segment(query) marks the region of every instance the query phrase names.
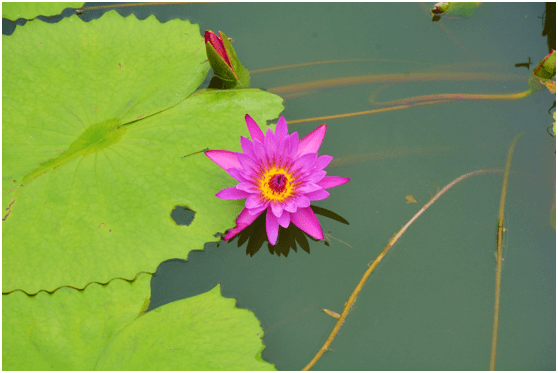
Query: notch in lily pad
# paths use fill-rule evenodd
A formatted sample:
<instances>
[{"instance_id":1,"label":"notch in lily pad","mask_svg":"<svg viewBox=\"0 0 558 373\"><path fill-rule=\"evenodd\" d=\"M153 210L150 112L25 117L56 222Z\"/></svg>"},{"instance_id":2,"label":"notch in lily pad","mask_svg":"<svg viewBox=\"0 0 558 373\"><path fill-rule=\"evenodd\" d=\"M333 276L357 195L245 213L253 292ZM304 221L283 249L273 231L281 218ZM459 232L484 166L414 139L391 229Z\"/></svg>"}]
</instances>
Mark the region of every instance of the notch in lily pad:
<instances>
[{"instance_id":1,"label":"notch in lily pad","mask_svg":"<svg viewBox=\"0 0 558 373\"><path fill-rule=\"evenodd\" d=\"M194 219L196 212L192 210L187 206L176 205L172 211L170 216L177 225L181 225L186 226L190 225Z\"/></svg>"}]
</instances>

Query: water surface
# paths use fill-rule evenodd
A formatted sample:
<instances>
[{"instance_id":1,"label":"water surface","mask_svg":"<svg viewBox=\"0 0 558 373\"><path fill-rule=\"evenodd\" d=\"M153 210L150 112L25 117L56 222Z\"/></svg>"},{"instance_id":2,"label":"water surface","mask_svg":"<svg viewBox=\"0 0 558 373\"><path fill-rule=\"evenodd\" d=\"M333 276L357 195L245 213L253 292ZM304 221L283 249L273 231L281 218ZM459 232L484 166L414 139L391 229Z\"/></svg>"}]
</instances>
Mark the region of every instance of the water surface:
<instances>
[{"instance_id":1,"label":"water surface","mask_svg":"<svg viewBox=\"0 0 558 373\"><path fill-rule=\"evenodd\" d=\"M300 249L285 256L270 255L265 245L253 256L246 255L246 244L237 248L237 242L213 244L189 254L188 261L172 260L162 263L153 279L151 308L208 291L220 282L224 296L236 298L238 307L253 310L265 330L263 358L282 370L299 370L307 364L325 341L336 320L322 311L323 307L339 312L369 265L390 239L429 199L432 194L462 174L481 169L504 169L508 145L519 132L526 132L516 147L507 193L497 370L556 370L556 279L555 230L550 223L555 193L555 140L545 130L553 121L548 111L556 97L541 91L521 100L456 102L327 121L328 131L320 151L338 158L374 153L330 169L329 174L350 177L352 182L332 190L330 198L314 203L344 217L351 225L320 217L324 230L333 236L329 245L310 240L310 254ZM513 66L531 59L536 65L548 52L545 38L541 37L544 3L481 4L473 17L432 22L420 4L335 4L265 4L219 3L147 6L118 9L123 16L133 12L141 19L153 14L162 22L179 17L200 25L201 30L221 30L231 37L238 56L249 70L306 62L345 59L379 59L391 62L338 63L263 73L252 75L252 85L265 90L284 85L349 76L421 72L492 73L525 76L525 80L497 81L431 81L352 85L285 100L286 121L373 109L367 98L381 88L376 100L387 101L420 95L443 93L514 93L527 90L528 69ZM451 189L412 225L370 277L331 348L315 366L318 370L485 370L489 369L494 300L496 229L503 174L486 174L469 178ZM316 122L290 126L304 136L322 122ZM87 20L99 17L104 11L88 11L83 18ZM406 195L411 195L419 202L407 204Z\"/></svg>"}]
</instances>

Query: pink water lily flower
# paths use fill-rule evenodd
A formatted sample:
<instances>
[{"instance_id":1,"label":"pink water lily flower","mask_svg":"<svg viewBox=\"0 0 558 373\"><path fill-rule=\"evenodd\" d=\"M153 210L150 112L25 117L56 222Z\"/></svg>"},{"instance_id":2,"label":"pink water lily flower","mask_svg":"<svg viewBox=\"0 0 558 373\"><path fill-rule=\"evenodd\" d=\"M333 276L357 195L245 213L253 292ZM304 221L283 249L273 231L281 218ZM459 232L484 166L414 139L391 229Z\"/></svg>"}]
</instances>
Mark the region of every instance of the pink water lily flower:
<instances>
[{"instance_id":1,"label":"pink water lily flower","mask_svg":"<svg viewBox=\"0 0 558 373\"><path fill-rule=\"evenodd\" d=\"M349 182L349 178L326 175L325 167L329 164L333 157L326 155L318 156L317 152L326 133L326 124L318 127L300 141L297 131L289 135L286 121L283 116L278 121L275 133L270 129L264 134L254 120L247 114L245 118L252 141L241 136L241 145L243 152L238 153L224 150L209 150L204 153L240 183L235 186L222 190L215 195L219 198L229 200L246 199L245 207L236 220L236 227L228 231L223 239L227 240L235 236L252 223L262 212L266 211L266 229L268 240L272 245L276 243L280 226L287 228L291 222L311 236L319 240L323 240L323 233L319 222L310 206L310 202L327 198L330 194L325 190Z\"/></svg>"}]
</instances>

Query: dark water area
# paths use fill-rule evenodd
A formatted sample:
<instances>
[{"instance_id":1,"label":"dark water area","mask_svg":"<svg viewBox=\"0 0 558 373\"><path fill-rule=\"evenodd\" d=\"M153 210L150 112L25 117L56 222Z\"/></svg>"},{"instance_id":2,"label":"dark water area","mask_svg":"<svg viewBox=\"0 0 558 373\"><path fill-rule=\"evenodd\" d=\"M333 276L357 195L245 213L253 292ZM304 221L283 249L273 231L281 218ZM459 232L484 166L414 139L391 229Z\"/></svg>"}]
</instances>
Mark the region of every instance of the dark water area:
<instances>
[{"instance_id":1,"label":"dark water area","mask_svg":"<svg viewBox=\"0 0 558 373\"><path fill-rule=\"evenodd\" d=\"M238 247L238 241L205 244L204 250L191 252L187 259L162 262L153 278L150 310L172 301L204 293L221 283L223 296L236 298L238 307L253 310L265 331L263 357L281 370L303 369L326 340L336 321L321 310L325 308L339 313L367 268L392 237L435 193L456 178L473 170L504 169L509 146L515 135L524 132L515 149L506 200L501 300L496 370L556 370L556 231L550 216L555 215L556 141L546 130L554 122L549 111L556 98L547 91L540 91L521 99L458 101L330 120L320 152L344 161L328 169L328 175L351 177L350 183L331 190L331 197L314 203L345 218L349 224L319 217L328 241L309 241L309 253L300 248L285 255L270 254L266 244L252 256L246 254L246 242ZM473 94L512 94L527 91L530 71L548 54L547 38L541 35L544 25L545 3L482 3L472 16L433 22L426 10L432 3L325 3L218 3L141 6L117 9L124 16L134 13L140 20L154 14L161 23L177 18L199 24L201 30L225 31L246 69L253 70L310 62L351 59L376 60L325 64L252 74L251 86L270 91L282 86L343 77L371 75L406 74L408 80L336 86L296 97L283 94L287 121L376 109L369 97L379 102L446 93ZM334 343L314 368L320 370L489 370L494 307L496 234L503 173L472 176L449 190L408 229L370 276ZM289 130L304 136L325 121L289 125ZM3 34L9 34L23 23L3 20ZM81 17L87 21L100 17L107 9L86 11ZM416 73L430 73L432 78L418 81L411 78ZM492 78L497 74L518 78L503 80ZM110 3L87 3L86 8ZM410 194L418 203L406 203ZM67 9L58 19L73 14ZM441 80L441 73L452 75Z\"/></svg>"}]
</instances>

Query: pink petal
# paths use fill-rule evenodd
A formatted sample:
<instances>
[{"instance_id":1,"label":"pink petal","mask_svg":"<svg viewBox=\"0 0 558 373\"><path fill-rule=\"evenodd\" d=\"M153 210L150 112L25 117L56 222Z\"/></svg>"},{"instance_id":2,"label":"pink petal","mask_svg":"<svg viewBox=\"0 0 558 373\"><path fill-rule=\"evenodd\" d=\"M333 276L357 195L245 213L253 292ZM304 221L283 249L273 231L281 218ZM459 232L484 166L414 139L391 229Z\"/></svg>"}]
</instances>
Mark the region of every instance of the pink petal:
<instances>
[{"instance_id":1,"label":"pink petal","mask_svg":"<svg viewBox=\"0 0 558 373\"><path fill-rule=\"evenodd\" d=\"M222 38L221 31L219 31L219 32L221 36L219 37L214 33L212 31L208 30L209 31L205 31L204 37L205 41L205 43L210 42L210 43L214 48L219 55L223 58L228 65L232 67L231 63L223 43Z\"/></svg>"},{"instance_id":2,"label":"pink petal","mask_svg":"<svg viewBox=\"0 0 558 373\"><path fill-rule=\"evenodd\" d=\"M287 137L288 133L287 123L284 117L282 116L281 116L278 121L276 126L275 133L276 138L278 143L280 143L283 139L283 138Z\"/></svg>"},{"instance_id":3,"label":"pink petal","mask_svg":"<svg viewBox=\"0 0 558 373\"><path fill-rule=\"evenodd\" d=\"M310 205L310 200L304 195L299 195L294 201L297 208L308 208Z\"/></svg>"},{"instance_id":4,"label":"pink petal","mask_svg":"<svg viewBox=\"0 0 558 373\"><path fill-rule=\"evenodd\" d=\"M297 213L290 215L291 222L301 229L303 231L313 237L319 240L323 240L323 233L319 221L310 207L298 209Z\"/></svg>"},{"instance_id":5,"label":"pink petal","mask_svg":"<svg viewBox=\"0 0 558 373\"><path fill-rule=\"evenodd\" d=\"M228 231L223 240L228 240L235 236L248 226L255 220L259 217L260 214L252 215L250 214L248 209L245 208L239 215L236 220L236 227Z\"/></svg>"},{"instance_id":6,"label":"pink petal","mask_svg":"<svg viewBox=\"0 0 558 373\"><path fill-rule=\"evenodd\" d=\"M279 227L277 219L270 209L267 209L266 218L266 230L268 238L268 241L272 244L270 245L275 245L278 235Z\"/></svg>"},{"instance_id":7,"label":"pink petal","mask_svg":"<svg viewBox=\"0 0 558 373\"><path fill-rule=\"evenodd\" d=\"M247 114L246 113L245 118L250 135L253 140L258 140L263 143L264 141L264 136L262 131L255 121Z\"/></svg>"},{"instance_id":8,"label":"pink petal","mask_svg":"<svg viewBox=\"0 0 558 373\"><path fill-rule=\"evenodd\" d=\"M261 206L253 209L249 209L249 213L252 215L260 215L260 213L264 210L268 208L269 204L269 202L262 204Z\"/></svg>"},{"instance_id":9,"label":"pink petal","mask_svg":"<svg viewBox=\"0 0 558 373\"><path fill-rule=\"evenodd\" d=\"M350 178L341 177L335 176L326 176L317 184L320 186L324 189L327 189L335 187L346 183L350 181Z\"/></svg>"},{"instance_id":10,"label":"pink petal","mask_svg":"<svg viewBox=\"0 0 558 373\"><path fill-rule=\"evenodd\" d=\"M284 228L288 228L288 227L290 223L290 213L283 211L283 214L279 217L277 218L278 224Z\"/></svg>"},{"instance_id":11,"label":"pink petal","mask_svg":"<svg viewBox=\"0 0 558 373\"><path fill-rule=\"evenodd\" d=\"M266 157L264 145L260 142L258 141L254 141L254 151L256 156L256 160L261 163L265 161Z\"/></svg>"},{"instance_id":12,"label":"pink petal","mask_svg":"<svg viewBox=\"0 0 558 373\"><path fill-rule=\"evenodd\" d=\"M311 201L322 200L326 198L330 195L330 193L322 189L319 190L311 193L306 194L306 197Z\"/></svg>"},{"instance_id":13,"label":"pink petal","mask_svg":"<svg viewBox=\"0 0 558 373\"><path fill-rule=\"evenodd\" d=\"M278 147L277 154L279 155L278 164L279 167L284 167L289 160L288 151L287 153L286 149L289 143L289 139L288 137L284 137L281 141Z\"/></svg>"},{"instance_id":14,"label":"pink petal","mask_svg":"<svg viewBox=\"0 0 558 373\"><path fill-rule=\"evenodd\" d=\"M249 172L253 172L257 169L257 165L254 160L247 155L242 153L237 153L237 158L241 166L245 171Z\"/></svg>"},{"instance_id":15,"label":"pink petal","mask_svg":"<svg viewBox=\"0 0 558 373\"><path fill-rule=\"evenodd\" d=\"M259 193L259 189L251 182L242 182L236 185L236 189L252 194L253 193Z\"/></svg>"},{"instance_id":16,"label":"pink petal","mask_svg":"<svg viewBox=\"0 0 558 373\"><path fill-rule=\"evenodd\" d=\"M323 179L327 173L326 171L315 171L315 170L305 179L313 183L317 183Z\"/></svg>"},{"instance_id":17,"label":"pink petal","mask_svg":"<svg viewBox=\"0 0 558 373\"><path fill-rule=\"evenodd\" d=\"M214 32L210 30L206 30L204 34L205 43L208 43L206 42L211 41L212 37L214 39L218 39L218 38Z\"/></svg>"},{"instance_id":18,"label":"pink petal","mask_svg":"<svg viewBox=\"0 0 558 373\"><path fill-rule=\"evenodd\" d=\"M247 201L246 199L245 207L249 209L255 209L261 207L262 203L259 194L252 194L244 192L244 193L248 194Z\"/></svg>"},{"instance_id":19,"label":"pink petal","mask_svg":"<svg viewBox=\"0 0 558 373\"><path fill-rule=\"evenodd\" d=\"M240 169L232 168L228 169L225 171L239 182L244 182L251 179L244 177L244 176Z\"/></svg>"},{"instance_id":20,"label":"pink petal","mask_svg":"<svg viewBox=\"0 0 558 373\"><path fill-rule=\"evenodd\" d=\"M220 50L219 53L231 68L232 68L232 65L229 56L222 40L223 40L224 35L220 30L219 33L219 42L222 49L222 53Z\"/></svg>"},{"instance_id":21,"label":"pink petal","mask_svg":"<svg viewBox=\"0 0 558 373\"><path fill-rule=\"evenodd\" d=\"M309 153L317 153L325 135L327 127L327 125L323 124L315 129L301 140L299 144L297 155L303 155Z\"/></svg>"},{"instance_id":22,"label":"pink petal","mask_svg":"<svg viewBox=\"0 0 558 373\"><path fill-rule=\"evenodd\" d=\"M306 182L296 188L296 191L304 194L314 192L322 189L322 187L316 184L310 182Z\"/></svg>"},{"instance_id":23,"label":"pink petal","mask_svg":"<svg viewBox=\"0 0 558 373\"><path fill-rule=\"evenodd\" d=\"M236 187L230 187L232 188L227 188L222 190L216 194L216 197L221 198L219 199L232 200L243 199L248 197L252 195L252 194L246 192L241 190L236 189Z\"/></svg>"},{"instance_id":24,"label":"pink petal","mask_svg":"<svg viewBox=\"0 0 558 373\"><path fill-rule=\"evenodd\" d=\"M283 207L281 203L270 202L271 209L272 211L275 216L279 218L282 215L283 211Z\"/></svg>"},{"instance_id":25,"label":"pink petal","mask_svg":"<svg viewBox=\"0 0 558 373\"><path fill-rule=\"evenodd\" d=\"M289 144L287 145L289 154L288 152L288 154L292 160L295 158L298 151L299 143L299 139L298 132L293 132L289 137Z\"/></svg>"},{"instance_id":26,"label":"pink petal","mask_svg":"<svg viewBox=\"0 0 558 373\"><path fill-rule=\"evenodd\" d=\"M240 143L241 141L241 146L244 153L248 155L249 157L254 158L255 158L255 155L253 143L248 139L242 136L241 135Z\"/></svg>"},{"instance_id":27,"label":"pink petal","mask_svg":"<svg viewBox=\"0 0 558 373\"><path fill-rule=\"evenodd\" d=\"M284 205L284 210L290 213L293 213L297 211L297 209L296 204L295 204L293 199L290 199L286 201Z\"/></svg>"},{"instance_id":28,"label":"pink petal","mask_svg":"<svg viewBox=\"0 0 558 373\"><path fill-rule=\"evenodd\" d=\"M269 129L266 131L264 143L265 150L267 155L270 160L275 158L276 153L277 149L277 143L274 135L271 129Z\"/></svg>"},{"instance_id":29,"label":"pink petal","mask_svg":"<svg viewBox=\"0 0 558 373\"><path fill-rule=\"evenodd\" d=\"M254 179L254 172L252 171L245 170L239 169L241 170L238 170L240 175L246 180L246 181L253 181Z\"/></svg>"},{"instance_id":30,"label":"pink petal","mask_svg":"<svg viewBox=\"0 0 558 373\"><path fill-rule=\"evenodd\" d=\"M332 156L327 155L323 155L319 157L318 157L317 161L315 165L316 168L324 170L322 169L326 167L327 167L333 158Z\"/></svg>"},{"instance_id":31,"label":"pink petal","mask_svg":"<svg viewBox=\"0 0 558 373\"><path fill-rule=\"evenodd\" d=\"M317 153L308 153L310 154L305 154L301 156L300 156L293 162L292 169L293 172L299 172L301 173L306 171L310 168L314 166L317 158Z\"/></svg>"},{"instance_id":32,"label":"pink petal","mask_svg":"<svg viewBox=\"0 0 558 373\"><path fill-rule=\"evenodd\" d=\"M205 152L208 157L218 165L225 170L232 168L240 168L242 167L237 157L237 153L232 152L224 150L209 150Z\"/></svg>"}]
</instances>

